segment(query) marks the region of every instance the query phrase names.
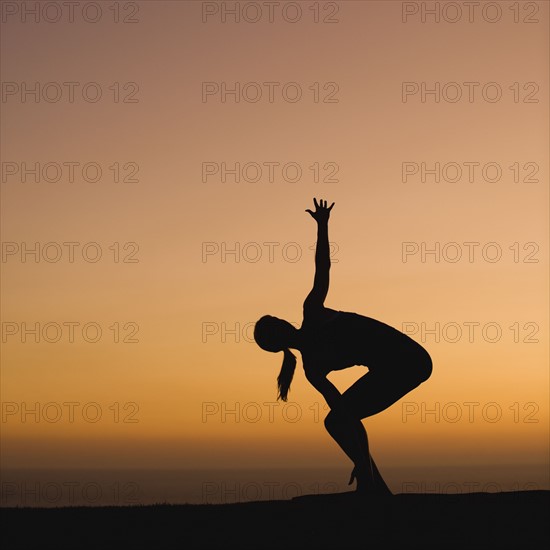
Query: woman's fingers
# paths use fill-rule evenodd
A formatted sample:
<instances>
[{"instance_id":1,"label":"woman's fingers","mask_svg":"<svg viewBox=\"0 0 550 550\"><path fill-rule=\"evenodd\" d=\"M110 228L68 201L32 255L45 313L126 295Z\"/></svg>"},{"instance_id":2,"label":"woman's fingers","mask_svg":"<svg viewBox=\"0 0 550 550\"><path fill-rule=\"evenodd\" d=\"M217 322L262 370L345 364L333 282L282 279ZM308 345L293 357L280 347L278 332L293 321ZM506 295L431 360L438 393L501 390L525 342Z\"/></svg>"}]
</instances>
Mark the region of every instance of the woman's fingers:
<instances>
[{"instance_id":1,"label":"woman's fingers","mask_svg":"<svg viewBox=\"0 0 550 550\"><path fill-rule=\"evenodd\" d=\"M313 198L316 209L322 208L320 209L326 209L331 210L335 203L333 202L330 207L326 206L328 205L328 201L327 200L319 199L319 201L318 203L316 198Z\"/></svg>"}]
</instances>

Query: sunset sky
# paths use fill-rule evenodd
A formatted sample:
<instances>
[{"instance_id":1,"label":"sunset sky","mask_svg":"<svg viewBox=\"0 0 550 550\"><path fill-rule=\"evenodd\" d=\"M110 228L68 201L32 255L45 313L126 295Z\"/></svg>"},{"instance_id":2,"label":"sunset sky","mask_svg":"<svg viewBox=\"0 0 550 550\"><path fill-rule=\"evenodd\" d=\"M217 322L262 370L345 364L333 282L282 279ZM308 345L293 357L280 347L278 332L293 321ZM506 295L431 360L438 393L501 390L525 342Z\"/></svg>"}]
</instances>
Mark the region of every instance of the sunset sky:
<instances>
[{"instance_id":1,"label":"sunset sky","mask_svg":"<svg viewBox=\"0 0 550 550\"><path fill-rule=\"evenodd\" d=\"M463 2L440 2L439 22L425 10L435 2L365 1L278 3L272 14L261 1L240 14L239 22L228 12L236 2L159 1L97 2L102 13L75 8L72 22L59 1L47 12L25 13L35 2L3 2L1 39L2 267L1 459L3 468L187 468L349 466L349 462L323 428L324 400L305 380L300 357L288 404L276 403L276 381L283 355L267 353L251 342L253 322L267 313L301 324L302 304L313 283L316 226L307 212L316 197L335 202L328 230L334 253L326 307L361 313L406 331L430 352L434 365L432 378L387 410L365 421L373 454L381 466L528 465L548 464L549 341L548 290L549 2L488 2L469 14ZM329 377L342 391L366 370L356 367Z\"/></svg>"}]
</instances>

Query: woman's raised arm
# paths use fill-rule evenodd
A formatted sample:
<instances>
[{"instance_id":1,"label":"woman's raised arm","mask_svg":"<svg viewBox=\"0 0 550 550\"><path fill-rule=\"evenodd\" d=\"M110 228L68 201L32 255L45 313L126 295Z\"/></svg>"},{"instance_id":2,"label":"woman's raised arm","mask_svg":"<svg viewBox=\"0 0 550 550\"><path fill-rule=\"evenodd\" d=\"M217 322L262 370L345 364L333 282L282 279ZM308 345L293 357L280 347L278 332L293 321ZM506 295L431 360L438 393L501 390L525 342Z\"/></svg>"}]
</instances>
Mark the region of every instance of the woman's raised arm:
<instances>
[{"instance_id":1,"label":"woman's raised arm","mask_svg":"<svg viewBox=\"0 0 550 550\"><path fill-rule=\"evenodd\" d=\"M304 302L304 308L309 307L322 307L329 288L330 252L328 234L328 222L330 215L330 211L334 205L334 201L331 206L327 208L327 201L319 200L319 204L314 197L314 203L316 208L315 212L308 209L305 210L317 221L317 239L315 257L315 273L313 289L310 292Z\"/></svg>"}]
</instances>

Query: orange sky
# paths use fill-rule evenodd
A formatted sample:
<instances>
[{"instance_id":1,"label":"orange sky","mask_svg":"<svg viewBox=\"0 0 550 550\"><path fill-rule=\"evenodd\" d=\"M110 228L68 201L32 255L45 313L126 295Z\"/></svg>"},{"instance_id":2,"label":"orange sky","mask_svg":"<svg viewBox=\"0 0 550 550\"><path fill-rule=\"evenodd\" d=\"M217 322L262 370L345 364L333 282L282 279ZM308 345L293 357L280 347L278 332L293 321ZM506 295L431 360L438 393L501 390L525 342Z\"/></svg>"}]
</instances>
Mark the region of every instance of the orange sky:
<instances>
[{"instance_id":1,"label":"orange sky","mask_svg":"<svg viewBox=\"0 0 550 550\"><path fill-rule=\"evenodd\" d=\"M435 370L430 380L388 410L365 422L375 456L387 464L522 464L548 461L548 22L549 2L530 2L537 12L503 1L500 21L489 9L449 24L450 10L422 21L422 3L390 1L320 2L320 18L336 19L334 23L314 22L313 2L301 2L302 18L290 24L277 9L271 24L266 11L258 23L222 21L222 3L152 1L127 3L140 10L120 14L137 22L116 24L106 1L98 23L85 22L79 4L74 21L33 21L30 14L3 12L2 35L2 365L2 462L4 466L184 467L271 464L280 466L339 465L348 461L323 429L323 399L304 379L300 360L291 392L292 408L275 405L275 381L282 357L264 352L249 340L251 323L267 312L300 324L302 302L312 285L315 224L306 212L315 196L336 202L328 230L334 253L327 307L369 315L411 333L432 355ZM330 377L341 390L363 372L358 368ZM240 96L205 93L224 87L240 86ZM25 167L39 163L41 175L21 177ZM248 166L237 183L230 171L237 163ZM40 257L21 253L38 242ZM40 335L21 334L39 322ZM203 24L201 9L217 9ZM39 83L38 96L22 91ZM97 103L89 100L99 88L103 94ZM72 103L67 82L76 82ZM38 405L38 416L21 414ZM439 183L430 172L439 163ZM440 256L420 253L439 247ZM69 181L69 166L75 166L74 181ZM421 414L439 407L439 416ZM296 17L287 5L286 18Z\"/></svg>"}]
</instances>

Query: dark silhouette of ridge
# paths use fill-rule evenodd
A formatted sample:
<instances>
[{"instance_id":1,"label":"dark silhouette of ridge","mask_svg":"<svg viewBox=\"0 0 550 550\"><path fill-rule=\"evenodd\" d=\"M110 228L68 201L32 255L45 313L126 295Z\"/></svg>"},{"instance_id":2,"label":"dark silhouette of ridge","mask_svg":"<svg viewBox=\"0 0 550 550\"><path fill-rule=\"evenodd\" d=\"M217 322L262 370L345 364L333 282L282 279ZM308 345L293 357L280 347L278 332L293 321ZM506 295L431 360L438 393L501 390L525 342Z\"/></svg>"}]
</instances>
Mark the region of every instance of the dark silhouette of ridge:
<instances>
[{"instance_id":1,"label":"dark silhouette of ridge","mask_svg":"<svg viewBox=\"0 0 550 550\"><path fill-rule=\"evenodd\" d=\"M2 529L0 533L2 548L12 550L37 548L61 550L180 549L313 549L363 549L384 550L392 548L449 550L484 549L512 550L538 548L547 548L550 541L550 529L547 521L550 491L523 491L502 493L430 494L397 494L389 499L352 498L344 506L338 494L314 496L295 500L251 502L234 504L172 505L117 507L16 508L2 509Z\"/></svg>"}]
</instances>

